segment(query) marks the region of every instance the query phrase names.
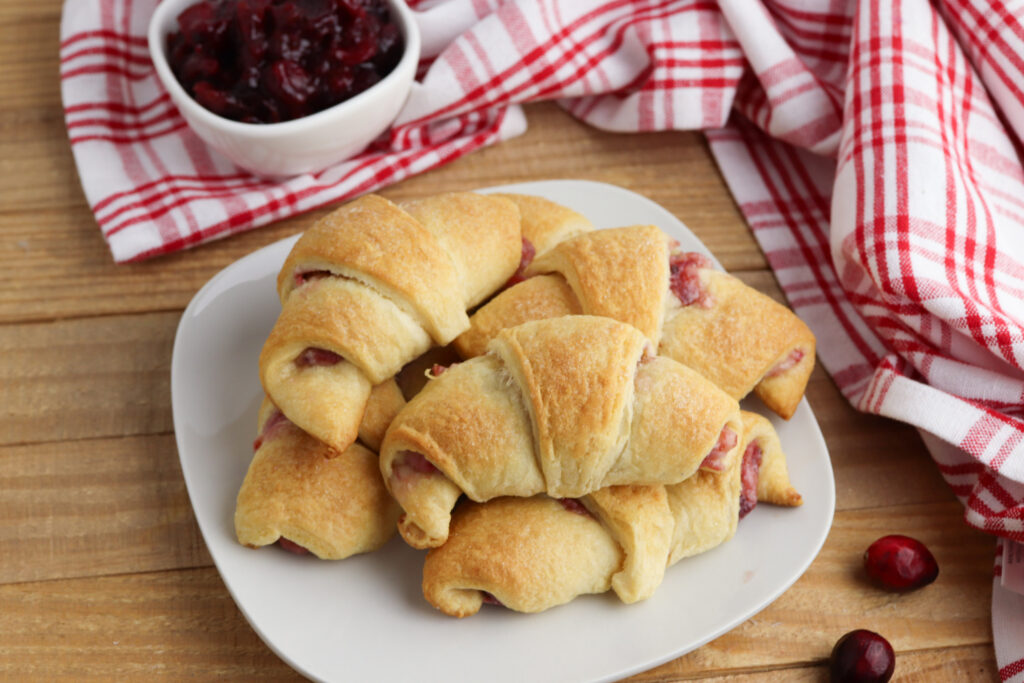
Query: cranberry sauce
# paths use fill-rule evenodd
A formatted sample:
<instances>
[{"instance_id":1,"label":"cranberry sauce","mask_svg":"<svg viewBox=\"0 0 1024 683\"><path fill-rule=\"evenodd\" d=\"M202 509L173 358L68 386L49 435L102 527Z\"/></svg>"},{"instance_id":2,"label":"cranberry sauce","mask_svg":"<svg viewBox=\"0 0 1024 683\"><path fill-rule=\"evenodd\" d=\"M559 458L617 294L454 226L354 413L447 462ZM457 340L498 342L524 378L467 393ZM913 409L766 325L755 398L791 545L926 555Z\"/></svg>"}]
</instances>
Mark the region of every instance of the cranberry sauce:
<instances>
[{"instance_id":1,"label":"cranberry sauce","mask_svg":"<svg viewBox=\"0 0 1024 683\"><path fill-rule=\"evenodd\" d=\"M724 458L735 446L738 440L738 434L727 426L722 429L715 445L702 462L700 467L716 471L722 471L724 468Z\"/></svg>"},{"instance_id":2,"label":"cranberry sauce","mask_svg":"<svg viewBox=\"0 0 1024 683\"><path fill-rule=\"evenodd\" d=\"M429 475L439 470L422 454L414 451L402 451L395 460L392 466L392 477L398 481L410 479L416 476Z\"/></svg>"},{"instance_id":3,"label":"cranberry sauce","mask_svg":"<svg viewBox=\"0 0 1024 683\"><path fill-rule=\"evenodd\" d=\"M286 425L290 424L290 420L279 410L275 410L264 423L262 430L253 443L253 450L256 451L262 446L264 442L271 438Z\"/></svg>"},{"instance_id":4,"label":"cranberry sauce","mask_svg":"<svg viewBox=\"0 0 1024 683\"><path fill-rule=\"evenodd\" d=\"M310 553L310 551L304 547L284 537L279 537L277 544L283 549L289 552L299 555L305 555Z\"/></svg>"},{"instance_id":5,"label":"cranberry sauce","mask_svg":"<svg viewBox=\"0 0 1024 683\"><path fill-rule=\"evenodd\" d=\"M763 452L758 442L754 441L749 444L744 453L741 465L741 486L739 518L743 518L757 506L757 492L760 469L763 457Z\"/></svg>"},{"instance_id":6,"label":"cranberry sauce","mask_svg":"<svg viewBox=\"0 0 1024 683\"><path fill-rule=\"evenodd\" d=\"M308 347L295 359L295 363L300 367L329 366L335 365L343 360L342 356L334 352L320 348Z\"/></svg>"},{"instance_id":7,"label":"cranberry sauce","mask_svg":"<svg viewBox=\"0 0 1024 683\"><path fill-rule=\"evenodd\" d=\"M562 506L566 510L573 513L588 517L592 517L590 512L578 499L572 498L558 498L557 500Z\"/></svg>"},{"instance_id":8,"label":"cranberry sauce","mask_svg":"<svg viewBox=\"0 0 1024 683\"><path fill-rule=\"evenodd\" d=\"M712 305L710 295L704 288L699 277L699 269L713 267L712 262L704 255L694 252L677 252L670 255L670 289L684 306L698 304L706 309Z\"/></svg>"},{"instance_id":9,"label":"cranberry sauce","mask_svg":"<svg viewBox=\"0 0 1024 683\"><path fill-rule=\"evenodd\" d=\"M168 36L167 51L172 71L185 90L203 107L223 117L249 123L275 123L309 115L343 101L371 87L396 67L404 48L402 37L383 0L202 0L178 14L179 31Z\"/></svg>"},{"instance_id":10,"label":"cranberry sauce","mask_svg":"<svg viewBox=\"0 0 1024 683\"><path fill-rule=\"evenodd\" d=\"M525 270L532 262L537 254L534 245L524 236L522 240L521 259L520 263L515 272L504 285L502 289L507 288L525 280Z\"/></svg>"}]
</instances>

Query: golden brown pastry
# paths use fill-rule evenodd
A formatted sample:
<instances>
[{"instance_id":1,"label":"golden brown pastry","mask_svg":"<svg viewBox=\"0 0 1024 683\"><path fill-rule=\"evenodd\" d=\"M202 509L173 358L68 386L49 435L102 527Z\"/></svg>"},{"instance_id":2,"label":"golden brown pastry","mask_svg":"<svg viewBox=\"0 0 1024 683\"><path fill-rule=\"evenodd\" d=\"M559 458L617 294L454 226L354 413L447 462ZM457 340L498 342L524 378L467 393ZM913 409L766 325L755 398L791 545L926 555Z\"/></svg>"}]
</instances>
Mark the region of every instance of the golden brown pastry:
<instances>
[{"instance_id":1,"label":"golden brown pastry","mask_svg":"<svg viewBox=\"0 0 1024 683\"><path fill-rule=\"evenodd\" d=\"M276 280L283 309L263 348L260 359L261 382L268 395L289 419L339 453L355 440L371 387L393 377L402 366L435 344L446 344L469 326L466 309L479 303L504 283L519 266L522 248L518 207L508 199L465 193L450 193L397 205L377 195L367 195L347 204L321 219L297 241Z\"/></svg>"},{"instance_id":2,"label":"golden brown pastry","mask_svg":"<svg viewBox=\"0 0 1024 683\"><path fill-rule=\"evenodd\" d=\"M679 252L671 239L655 226L634 226L579 234L560 243L525 269L529 279L504 291L474 314L470 329L457 338L454 346L466 358L479 355L499 330L523 322L573 313L607 316L636 326L658 347L658 353L693 367L738 400L754 390L769 408L788 419L801 399L814 362L815 340L811 331L789 309L712 266L711 262L700 254Z\"/></svg>"},{"instance_id":3,"label":"golden brown pastry","mask_svg":"<svg viewBox=\"0 0 1024 683\"><path fill-rule=\"evenodd\" d=\"M674 527L669 564L706 551L730 539L735 533L738 521L751 511L759 500L785 506L797 506L803 503L801 497L790 484L784 455L777 434L768 419L754 412L742 411L743 431L742 448L726 454L717 462L708 462L692 477L682 482L665 487L674 522Z\"/></svg>"},{"instance_id":4,"label":"golden brown pastry","mask_svg":"<svg viewBox=\"0 0 1024 683\"><path fill-rule=\"evenodd\" d=\"M381 479L376 454L361 445L353 444L337 457L328 458L328 447L300 429L265 399L259 413L259 436L254 444L255 454L237 497L234 521L239 542L252 548L277 543L296 552L308 551L322 559L338 559L373 550L382 545L393 535L400 509L387 492ZM382 413L387 390L372 401Z\"/></svg>"},{"instance_id":5,"label":"golden brown pastry","mask_svg":"<svg viewBox=\"0 0 1024 683\"><path fill-rule=\"evenodd\" d=\"M691 475L708 456L737 449L742 428L737 402L695 372L670 359L649 356L649 342L634 327L609 319L591 316L566 316L505 329L491 342L489 354L453 366L428 384L395 418L381 446L381 470L388 487L405 511L398 529L413 547L437 547L447 538L450 512L461 494L479 502L507 495L525 497L544 492L554 497L576 498L604 487L623 484L676 483Z\"/></svg>"},{"instance_id":6,"label":"golden brown pastry","mask_svg":"<svg viewBox=\"0 0 1024 683\"><path fill-rule=\"evenodd\" d=\"M721 544L734 535L744 505L741 497L751 495L750 481L762 500L797 506L801 498L789 485L783 454L771 423L760 415L744 412L744 445L707 462L691 477L676 485L612 486L579 499L556 500L542 495L529 498L499 498L482 504L463 500L453 513L449 538L445 544L429 551L424 565L423 588L426 599L445 614L461 617L475 614L486 601L519 611L536 612L565 603L579 595L612 589L626 603L650 597L661 583L666 566Z\"/></svg>"}]
</instances>

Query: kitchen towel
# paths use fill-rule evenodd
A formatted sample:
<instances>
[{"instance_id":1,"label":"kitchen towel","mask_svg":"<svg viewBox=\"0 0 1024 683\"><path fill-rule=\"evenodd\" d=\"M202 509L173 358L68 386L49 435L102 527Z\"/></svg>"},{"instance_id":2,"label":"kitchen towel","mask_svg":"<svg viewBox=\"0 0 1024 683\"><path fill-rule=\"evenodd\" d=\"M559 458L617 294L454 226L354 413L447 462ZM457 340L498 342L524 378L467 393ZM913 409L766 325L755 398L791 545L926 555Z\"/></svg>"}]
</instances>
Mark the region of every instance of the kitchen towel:
<instances>
[{"instance_id":1,"label":"kitchen towel","mask_svg":"<svg viewBox=\"0 0 1024 683\"><path fill-rule=\"evenodd\" d=\"M626 132L703 128L727 183L792 305L818 335L820 359L848 400L858 408L919 427L941 472L964 504L966 523L1012 542L1024 541L1024 325L1024 0L430 0L414 3L426 46L421 76L396 124L361 156L316 175L269 183L244 174L210 151L192 135L156 81L143 37L155 0L67 0L61 30L61 75L68 133L85 193L116 261L138 260L190 246L384 186L525 130L521 102L551 99L591 126ZM1002 679L1024 683L1023 613L1007 606L1002 585L994 594L993 627Z\"/></svg>"}]
</instances>

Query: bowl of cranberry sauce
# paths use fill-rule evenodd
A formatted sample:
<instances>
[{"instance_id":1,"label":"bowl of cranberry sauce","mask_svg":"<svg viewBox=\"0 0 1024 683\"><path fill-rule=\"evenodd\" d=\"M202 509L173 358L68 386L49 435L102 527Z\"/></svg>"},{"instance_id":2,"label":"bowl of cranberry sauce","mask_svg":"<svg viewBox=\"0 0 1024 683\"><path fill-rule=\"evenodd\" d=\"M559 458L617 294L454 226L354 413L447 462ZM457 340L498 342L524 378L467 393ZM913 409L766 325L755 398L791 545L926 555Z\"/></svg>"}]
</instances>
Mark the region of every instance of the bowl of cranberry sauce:
<instances>
[{"instance_id":1,"label":"bowl of cranberry sauce","mask_svg":"<svg viewBox=\"0 0 1024 683\"><path fill-rule=\"evenodd\" d=\"M158 76L187 123L200 138L237 165L260 176L279 177L316 172L359 153L391 125L408 96L420 54L420 38L412 13L401 0L163 0L157 7L149 25L149 48Z\"/></svg>"}]
</instances>

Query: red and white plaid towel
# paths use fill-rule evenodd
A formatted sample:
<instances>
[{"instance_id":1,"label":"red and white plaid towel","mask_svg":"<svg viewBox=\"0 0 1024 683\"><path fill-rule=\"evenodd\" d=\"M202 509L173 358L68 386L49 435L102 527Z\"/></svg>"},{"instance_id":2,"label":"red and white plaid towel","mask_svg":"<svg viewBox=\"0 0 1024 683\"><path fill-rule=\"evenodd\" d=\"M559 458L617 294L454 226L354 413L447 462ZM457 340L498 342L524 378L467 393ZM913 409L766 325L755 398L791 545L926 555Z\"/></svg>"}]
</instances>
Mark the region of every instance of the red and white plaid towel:
<instances>
[{"instance_id":1,"label":"red and white plaid towel","mask_svg":"<svg viewBox=\"0 0 1024 683\"><path fill-rule=\"evenodd\" d=\"M965 505L967 524L1002 537L1009 548L1024 540L1024 133L1024 0L448 0L417 3L426 48L423 75L395 127L362 156L319 174L276 183L252 179L209 151L191 134L156 81L142 36L155 0L69 0L65 8L60 52L68 132L88 200L117 261L140 259L180 249L386 185L525 130L519 102L552 98L591 125L618 131L704 129L728 184L794 308L815 329L822 361L853 406L915 425L921 430L944 476ZM1003 680L1024 683L1024 599L1002 587L999 557L993 615L997 655Z\"/></svg>"}]
</instances>

